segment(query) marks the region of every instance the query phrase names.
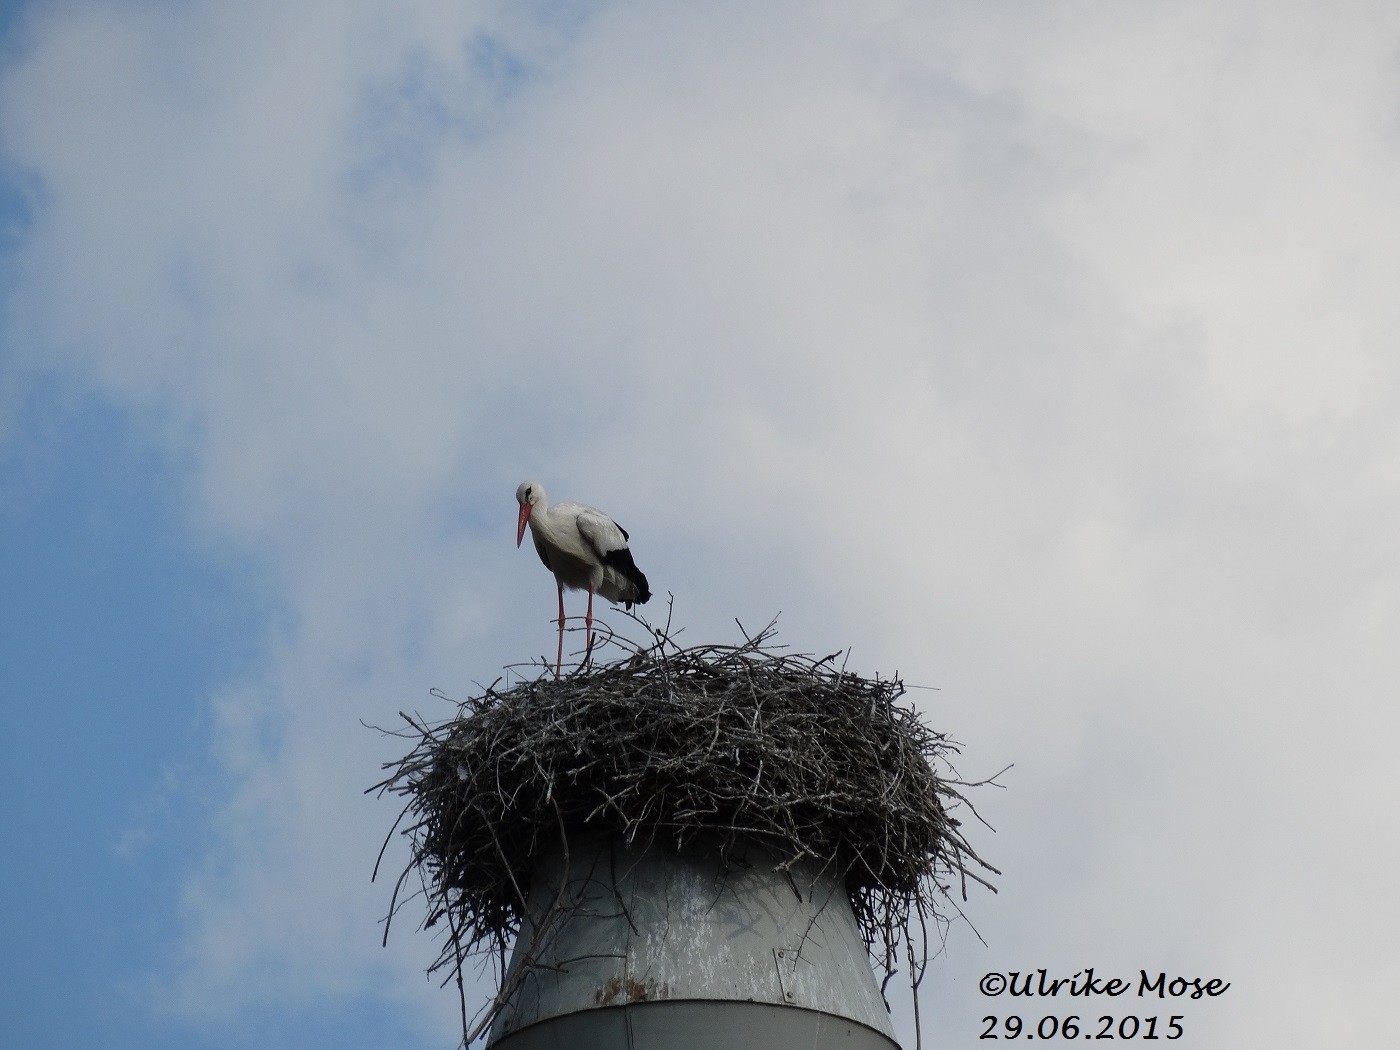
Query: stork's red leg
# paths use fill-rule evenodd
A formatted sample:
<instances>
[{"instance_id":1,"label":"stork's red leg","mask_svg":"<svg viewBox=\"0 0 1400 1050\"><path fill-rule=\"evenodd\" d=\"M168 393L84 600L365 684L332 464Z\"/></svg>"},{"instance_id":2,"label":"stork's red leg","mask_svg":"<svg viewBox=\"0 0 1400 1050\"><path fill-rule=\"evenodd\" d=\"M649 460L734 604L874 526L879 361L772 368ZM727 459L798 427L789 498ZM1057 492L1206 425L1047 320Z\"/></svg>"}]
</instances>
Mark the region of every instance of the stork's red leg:
<instances>
[{"instance_id":1,"label":"stork's red leg","mask_svg":"<svg viewBox=\"0 0 1400 1050\"><path fill-rule=\"evenodd\" d=\"M562 650L565 622L563 599L563 583L557 581L558 593L558 646L556 660L556 680L560 677L562 662Z\"/></svg>"},{"instance_id":2,"label":"stork's red leg","mask_svg":"<svg viewBox=\"0 0 1400 1050\"><path fill-rule=\"evenodd\" d=\"M591 585L588 589L588 600L585 619L586 631L586 639L585 662L591 657L591 631L592 615L591 610L594 591Z\"/></svg>"}]
</instances>

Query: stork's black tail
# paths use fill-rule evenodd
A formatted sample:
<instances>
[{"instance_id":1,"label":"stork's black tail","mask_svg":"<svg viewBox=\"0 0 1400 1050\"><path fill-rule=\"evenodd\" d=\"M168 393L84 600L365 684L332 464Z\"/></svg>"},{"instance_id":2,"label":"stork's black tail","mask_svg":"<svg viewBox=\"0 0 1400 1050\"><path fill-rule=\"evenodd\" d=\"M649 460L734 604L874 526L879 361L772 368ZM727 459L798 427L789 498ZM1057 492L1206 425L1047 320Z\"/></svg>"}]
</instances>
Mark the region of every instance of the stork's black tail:
<instances>
[{"instance_id":1,"label":"stork's black tail","mask_svg":"<svg viewBox=\"0 0 1400 1050\"><path fill-rule=\"evenodd\" d=\"M635 589L636 595L623 598L626 608L630 609L634 602L640 604L646 603L652 597L646 576L637 566L629 549L624 547L608 551L604 557L605 563L623 576Z\"/></svg>"}]
</instances>

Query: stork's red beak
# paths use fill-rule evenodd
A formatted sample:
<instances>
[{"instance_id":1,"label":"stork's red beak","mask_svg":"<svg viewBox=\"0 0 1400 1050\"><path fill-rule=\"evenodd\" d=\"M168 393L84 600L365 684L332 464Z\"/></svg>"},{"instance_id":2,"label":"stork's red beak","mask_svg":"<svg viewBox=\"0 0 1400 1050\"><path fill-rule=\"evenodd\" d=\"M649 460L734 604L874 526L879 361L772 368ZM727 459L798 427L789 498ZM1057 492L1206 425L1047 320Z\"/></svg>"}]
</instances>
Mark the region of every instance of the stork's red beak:
<instances>
[{"instance_id":1,"label":"stork's red beak","mask_svg":"<svg viewBox=\"0 0 1400 1050\"><path fill-rule=\"evenodd\" d=\"M526 528L530 517L532 505L527 503L521 505L518 518L517 539L517 548L521 545Z\"/></svg>"}]
</instances>

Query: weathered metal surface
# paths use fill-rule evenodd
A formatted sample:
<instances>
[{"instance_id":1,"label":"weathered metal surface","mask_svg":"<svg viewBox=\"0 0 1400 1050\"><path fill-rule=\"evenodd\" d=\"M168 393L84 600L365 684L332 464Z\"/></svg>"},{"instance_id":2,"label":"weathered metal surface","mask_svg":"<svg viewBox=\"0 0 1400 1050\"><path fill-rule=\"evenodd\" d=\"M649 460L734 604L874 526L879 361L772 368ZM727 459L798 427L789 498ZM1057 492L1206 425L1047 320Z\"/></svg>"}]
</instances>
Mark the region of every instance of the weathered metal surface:
<instances>
[{"instance_id":1,"label":"weathered metal surface","mask_svg":"<svg viewBox=\"0 0 1400 1050\"><path fill-rule=\"evenodd\" d=\"M743 1050L898 1050L889 1037L854 1021L827 1013L763 1003L703 1000L670 1000L583 1011L531 1024L494 1042L492 1050Z\"/></svg>"},{"instance_id":2,"label":"weathered metal surface","mask_svg":"<svg viewBox=\"0 0 1400 1050\"><path fill-rule=\"evenodd\" d=\"M517 941L506 983L515 988L493 1027L490 1042L503 1050L551 1045L533 1040L561 1037L563 1028L579 1029L559 1046L734 1045L715 1038L701 1043L678 1043L680 1017L704 1005L703 1029L711 1034L726 1006L753 1003L793 1009L741 1012L744 1026L787 1025L795 1034L805 1026L836 1041L763 1042L765 1050L791 1046L893 1047L893 1031L842 886L811 863L780 871L762 851L754 848L722 870L716 857L632 850L613 842L581 844L542 860L533 877L529 920ZM527 1027L587 1011L615 1012L623 1006L627 1030L635 1036L637 1025L669 1033L661 1043L572 1041L583 1031L615 1024L603 1016L552 1024L525 1040ZM691 1004L683 1012L630 1009L636 1004ZM841 1031L863 1031L872 1042L853 1041ZM811 1010L830 1016L824 1021L794 1016Z\"/></svg>"}]
</instances>

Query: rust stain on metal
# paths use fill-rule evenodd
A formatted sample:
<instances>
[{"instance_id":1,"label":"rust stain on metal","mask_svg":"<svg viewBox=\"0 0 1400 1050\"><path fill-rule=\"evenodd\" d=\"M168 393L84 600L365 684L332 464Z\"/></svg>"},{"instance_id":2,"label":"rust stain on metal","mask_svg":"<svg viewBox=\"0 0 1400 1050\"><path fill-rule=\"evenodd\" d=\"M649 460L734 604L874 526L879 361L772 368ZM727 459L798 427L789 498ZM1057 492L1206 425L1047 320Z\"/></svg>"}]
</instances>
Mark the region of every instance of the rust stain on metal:
<instances>
[{"instance_id":1,"label":"rust stain on metal","mask_svg":"<svg viewBox=\"0 0 1400 1050\"><path fill-rule=\"evenodd\" d=\"M641 981L633 977L612 977L601 987L595 991L594 998L595 1005L604 1006L611 1005L620 1000L624 1003L642 1002L668 998L670 994L669 982L659 984L654 980Z\"/></svg>"}]
</instances>

